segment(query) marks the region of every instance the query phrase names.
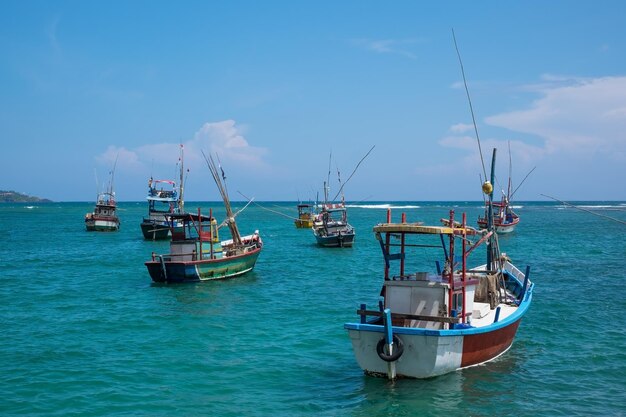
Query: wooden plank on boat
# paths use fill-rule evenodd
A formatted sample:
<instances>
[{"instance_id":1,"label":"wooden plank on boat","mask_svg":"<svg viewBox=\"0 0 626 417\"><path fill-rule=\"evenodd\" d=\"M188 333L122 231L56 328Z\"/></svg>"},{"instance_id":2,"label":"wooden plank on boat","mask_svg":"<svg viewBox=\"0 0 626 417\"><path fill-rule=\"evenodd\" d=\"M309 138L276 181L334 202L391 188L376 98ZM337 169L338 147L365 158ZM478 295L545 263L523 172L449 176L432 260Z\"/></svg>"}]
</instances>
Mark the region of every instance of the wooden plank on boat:
<instances>
[{"instance_id":1,"label":"wooden plank on boat","mask_svg":"<svg viewBox=\"0 0 626 417\"><path fill-rule=\"evenodd\" d=\"M448 323L460 323L460 317L446 317L436 316L418 315L398 313L391 312L392 319L404 319L411 320L428 321ZM357 309L357 315L372 316L381 317L383 313L377 310L369 310Z\"/></svg>"},{"instance_id":2,"label":"wooden plank on boat","mask_svg":"<svg viewBox=\"0 0 626 417\"><path fill-rule=\"evenodd\" d=\"M469 227L463 228L461 227L455 228L444 226L427 226L420 223L383 223L376 225L373 229L374 232L383 233L402 233L425 234L444 234L448 235L455 234L461 234L464 232L469 235L473 235L479 233L476 229Z\"/></svg>"}]
</instances>

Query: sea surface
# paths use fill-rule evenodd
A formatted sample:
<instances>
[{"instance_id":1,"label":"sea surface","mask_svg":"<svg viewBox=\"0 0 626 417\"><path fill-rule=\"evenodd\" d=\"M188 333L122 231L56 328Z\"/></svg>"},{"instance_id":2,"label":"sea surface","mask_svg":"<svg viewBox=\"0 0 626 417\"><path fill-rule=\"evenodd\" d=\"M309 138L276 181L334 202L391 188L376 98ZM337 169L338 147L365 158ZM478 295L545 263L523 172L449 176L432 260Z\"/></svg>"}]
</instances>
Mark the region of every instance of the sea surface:
<instances>
[{"instance_id":1,"label":"sea surface","mask_svg":"<svg viewBox=\"0 0 626 417\"><path fill-rule=\"evenodd\" d=\"M382 280L383 260L371 227L385 220L387 207L392 207L395 220L405 211L409 220L435 224L452 209L474 223L482 210L480 202L368 202L349 205L349 219L358 231L354 248L332 249L316 247L311 230L294 228L295 203L264 203L252 205L239 215L238 224L243 235L259 229L265 245L254 271L240 278L206 283L171 285L153 285L144 265L153 252L167 253L169 243L143 240L139 225L147 209L145 202L120 203L121 231L113 233L86 232L83 216L94 208L92 203L0 204L0 416L493 416L626 416L626 225L552 202L516 202L522 221L514 233L499 238L502 249L520 267L531 266L531 279L535 284L533 304L523 320L512 348L493 362L427 380L402 379L394 382L364 375L355 361L344 323L357 320L356 310L360 303L376 306ZM587 210L626 221L626 202L577 202ZM214 208L217 219L224 217L222 203L187 202L187 210Z\"/></svg>"}]
</instances>

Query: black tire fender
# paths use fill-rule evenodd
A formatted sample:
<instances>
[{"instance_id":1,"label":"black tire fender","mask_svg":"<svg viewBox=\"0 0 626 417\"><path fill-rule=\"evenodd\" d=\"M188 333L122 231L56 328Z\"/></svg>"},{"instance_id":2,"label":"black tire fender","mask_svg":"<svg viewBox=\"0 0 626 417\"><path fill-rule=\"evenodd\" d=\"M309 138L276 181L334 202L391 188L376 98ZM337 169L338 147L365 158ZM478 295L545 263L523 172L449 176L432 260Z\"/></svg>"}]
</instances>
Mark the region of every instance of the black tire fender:
<instances>
[{"instance_id":1,"label":"black tire fender","mask_svg":"<svg viewBox=\"0 0 626 417\"><path fill-rule=\"evenodd\" d=\"M384 337L379 340L376 347L376 351L379 357L383 360L387 362L393 362L397 360L402 356L404 349L404 345L401 339L400 339L395 335L393 335L393 341L394 351L392 355L387 354L384 348L386 344L386 341Z\"/></svg>"}]
</instances>

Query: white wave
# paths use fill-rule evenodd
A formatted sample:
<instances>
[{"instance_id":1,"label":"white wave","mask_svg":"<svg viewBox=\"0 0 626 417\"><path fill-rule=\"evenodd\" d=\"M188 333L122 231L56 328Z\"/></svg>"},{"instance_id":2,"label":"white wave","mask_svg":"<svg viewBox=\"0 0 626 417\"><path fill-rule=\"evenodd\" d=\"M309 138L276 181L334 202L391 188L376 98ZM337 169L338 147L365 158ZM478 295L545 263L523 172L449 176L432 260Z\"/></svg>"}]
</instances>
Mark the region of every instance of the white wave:
<instances>
[{"instance_id":1,"label":"white wave","mask_svg":"<svg viewBox=\"0 0 626 417\"><path fill-rule=\"evenodd\" d=\"M29 209L33 209L37 207L35 206L26 206L25 208Z\"/></svg>"},{"instance_id":2,"label":"white wave","mask_svg":"<svg viewBox=\"0 0 626 417\"><path fill-rule=\"evenodd\" d=\"M519 205L512 205L511 208L516 209L521 209L525 206Z\"/></svg>"},{"instance_id":3,"label":"white wave","mask_svg":"<svg viewBox=\"0 0 626 417\"><path fill-rule=\"evenodd\" d=\"M380 204L360 205L357 204L353 205L346 205L346 207L353 208L377 209L390 209L388 208L397 209L416 209L421 208L421 206L413 205L400 205L384 204Z\"/></svg>"}]
</instances>

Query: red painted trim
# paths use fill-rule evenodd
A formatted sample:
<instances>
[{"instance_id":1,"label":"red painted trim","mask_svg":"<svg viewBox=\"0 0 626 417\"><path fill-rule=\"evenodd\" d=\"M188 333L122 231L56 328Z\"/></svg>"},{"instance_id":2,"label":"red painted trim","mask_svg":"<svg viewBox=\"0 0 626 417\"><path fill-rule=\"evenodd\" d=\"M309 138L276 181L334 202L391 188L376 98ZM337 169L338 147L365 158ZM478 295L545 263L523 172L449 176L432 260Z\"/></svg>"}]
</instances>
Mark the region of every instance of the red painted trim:
<instances>
[{"instance_id":1,"label":"red painted trim","mask_svg":"<svg viewBox=\"0 0 626 417\"><path fill-rule=\"evenodd\" d=\"M521 320L521 318L510 325L492 332L464 336L463 345L463 351L461 367L469 366L482 363L494 358L508 349L512 343Z\"/></svg>"}]
</instances>

